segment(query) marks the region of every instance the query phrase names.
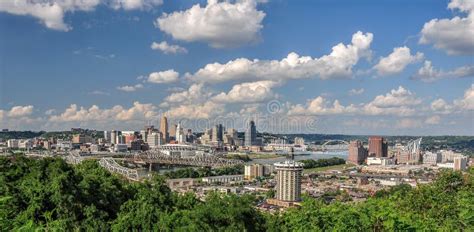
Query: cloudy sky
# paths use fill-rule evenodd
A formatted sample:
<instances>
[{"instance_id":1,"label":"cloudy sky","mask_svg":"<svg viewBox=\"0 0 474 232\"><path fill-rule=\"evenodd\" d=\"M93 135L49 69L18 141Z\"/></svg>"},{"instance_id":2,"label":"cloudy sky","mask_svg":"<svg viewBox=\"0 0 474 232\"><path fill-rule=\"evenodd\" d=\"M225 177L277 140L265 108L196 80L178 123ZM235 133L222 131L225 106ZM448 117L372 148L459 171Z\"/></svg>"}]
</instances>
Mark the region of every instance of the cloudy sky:
<instances>
[{"instance_id":1,"label":"cloudy sky","mask_svg":"<svg viewBox=\"0 0 474 232\"><path fill-rule=\"evenodd\" d=\"M204 1L148 0L13 0L0 2L0 127L12 130L58 130L80 127L102 129L140 129L147 124L158 124L160 116L165 112L174 123L180 120L187 126L199 131L216 122L221 122L229 127L241 128L249 118L255 119L259 130L283 133L328 133L402 135L474 135L474 0L411 0L391 1L369 0L321 0L295 1L273 0Z\"/></svg>"}]
</instances>

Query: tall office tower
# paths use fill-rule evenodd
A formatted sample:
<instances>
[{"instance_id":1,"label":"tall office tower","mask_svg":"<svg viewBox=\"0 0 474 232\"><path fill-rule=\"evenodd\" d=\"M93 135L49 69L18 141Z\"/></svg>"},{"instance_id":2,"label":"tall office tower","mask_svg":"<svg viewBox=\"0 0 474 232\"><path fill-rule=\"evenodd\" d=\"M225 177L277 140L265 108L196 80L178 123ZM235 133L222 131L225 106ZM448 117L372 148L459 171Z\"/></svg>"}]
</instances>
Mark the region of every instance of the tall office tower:
<instances>
[{"instance_id":1,"label":"tall office tower","mask_svg":"<svg viewBox=\"0 0 474 232\"><path fill-rule=\"evenodd\" d=\"M218 126L217 125L215 126L211 129L211 140L212 142L216 142L218 141L217 132L218 128L217 128Z\"/></svg>"},{"instance_id":2,"label":"tall office tower","mask_svg":"<svg viewBox=\"0 0 474 232\"><path fill-rule=\"evenodd\" d=\"M276 177L276 199L281 201L285 201L292 202L300 200L301 192L301 181L303 169L303 164L292 160L288 160L274 164L276 172L277 172Z\"/></svg>"},{"instance_id":3,"label":"tall office tower","mask_svg":"<svg viewBox=\"0 0 474 232\"><path fill-rule=\"evenodd\" d=\"M255 145L256 145L257 141L257 133L255 123L254 121L250 121L247 129L245 133L245 146L249 147Z\"/></svg>"},{"instance_id":4,"label":"tall office tower","mask_svg":"<svg viewBox=\"0 0 474 232\"><path fill-rule=\"evenodd\" d=\"M118 132L116 130L112 130L110 136L110 143L113 144L117 144L117 140Z\"/></svg>"},{"instance_id":5,"label":"tall office tower","mask_svg":"<svg viewBox=\"0 0 474 232\"><path fill-rule=\"evenodd\" d=\"M350 141L349 147L348 150L349 150L348 161L350 163L356 164L360 164L364 163L367 157L368 152L367 151L363 146L361 141L357 140L353 140L355 141Z\"/></svg>"},{"instance_id":6,"label":"tall office tower","mask_svg":"<svg viewBox=\"0 0 474 232\"><path fill-rule=\"evenodd\" d=\"M231 128L230 128L226 130L224 135L223 136L223 140L224 144L235 145L236 140L238 140L237 131L235 129Z\"/></svg>"},{"instance_id":7,"label":"tall office tower","mask_svg":"<svg viewBox=\"0 0 474 232\"><path fill-rule=\"evenodd\" d=\"M174 140L178 139L176 137L176 132L177 126L178 125L174 124L170 126L169 131L169 140L174 139Z\"/></svg>"},{"instance_id":8,"label":"tall office tower","mask_svg":"<svg viewBox=\"0 0 474 232\"><path fill-rule=\"evenodd\" d=\"M125 138L125 144L127 144L130 148L132 143L132 142L136 140L136 138L135 134L128 133L123 135Z\"/></svg>"},{"instance_id":9,"label":"tall office tower","mask_svg":"<svg viewBox=\"0 0 474 232\"><path fill-rule=\"evenodd\" d=\"M217 124L219 125L215 125L215 126L212 130L212 141L215 142L223 141L223 128L222 124Z\"/></svg>"},{"instance_id":10,"label":"tall office tower","mask_svg":"<svg viewBox=\"0 0 474 232\"><path fill-rule=\"evenodd\" d=\"M107 142L111 142L111 132L109 131L104 131L103 134L104 132L103 136L104 134L104 140Z\"/></svg>"},{"instance_id":11,"label":"tall office tower","mask_svg":"<svg viewBox=\"0 0 474 232\"><path fill-rule=\"evenodd\" d=\"M186 135L186 142L191 143L195 142L194 141L194 136L191 129L188 129Z\"/></svg>"},{"instance_id":12,"label":"tall office tower","mask_svg":"<svg viewBox=\"0 0 474 232\"><path fill-rule=\"evenodd\" d=\"M218 124L217 127L218 131L217 129L217 133L218 141L223 141L224 127L223 128L222 124Z\"/></svg>"},{"instance_id":13,"label":"tall office tower","mask_svg":"<svg viewBox=\"0 0 474 232\"><path fill-rule=\"evenodd\" d=\"M238 137L237 132L234 128L230 128L225 132L230 135L233 140L236 140Z\"/></svg>"},{"instance_id":14,"label":"tall office tower","mask_svg":"<svg viewBox=\"0 0 474 232\"><path fill-rule=\"evenodd\" d=\"M140 132L140 136L142 140L146 142L147 141L148 131L146 130L141 130Z\"/></svg>"},{"instance_id":15,"label":"tall office tower","mask_svg":"<svg viewBox=\"0 0 474 232\"><path fill-rule=\"evenodd\" d=\"M162 136L160 132L152 132L152 133L148 135L147 142L150 148L155 148L161 145L162 143Z\"/></svg>"},{"instance_id":16,"label":"tall office tower","mask_svg":"<svg viewBox=\"0 0 474 232\"><path fill-rule=\"evenodd\" d=\"M200 142L203 144L209 144L211 141L211 130L209 129L205 129L204 133L200 138Z\"/></svg>"},{"instance_id":17,"label":"tall office tower","mask_svg":"<svg viewBox=\"0 0 474 232\"><path fill-rule=\"evenodd\" d=\"M169 141L168 124L167 117L163 115L163 116L160 123L160 131L163 137L163 139L164 143L168 143Z\"/></svg>"},{"instance_id":18,"label":"tall office tower","mask_svg":"<svg viewBox=\"0 0 474 232\"><path fill-rule=\"evenodd\" d=\"M176 128L175 135L175 139L178 143L182 144L180 143L185 143L185 136L182 128L180 122L179 122Z\"/></svg>"},{"instance_id":19,"label":"tall office tower","mask_svg":"<svg viewBox=\"0 0 474 232\"><path fill-rule=\"evenodd\" d=\"M379 136L370 136L368 140L369 148L369 152L368 156L373 157L379 157L377 158L383 157L387 157L388 155L388 146L387 142L383 137Z\"/></svg>"}]
</instances>

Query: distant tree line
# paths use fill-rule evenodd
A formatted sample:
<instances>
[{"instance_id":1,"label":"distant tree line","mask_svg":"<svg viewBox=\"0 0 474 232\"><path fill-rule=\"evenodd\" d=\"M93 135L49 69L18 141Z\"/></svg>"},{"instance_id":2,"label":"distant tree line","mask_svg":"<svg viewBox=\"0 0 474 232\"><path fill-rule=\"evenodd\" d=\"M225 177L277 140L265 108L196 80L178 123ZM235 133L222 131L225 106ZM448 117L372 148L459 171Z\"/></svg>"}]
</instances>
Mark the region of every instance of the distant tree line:
<instances>
[{"instance_id":1,"label":"distant tree line","mask_svg":"<svg viewBox=\"0 0 474 232\"><path fill-rule=\"evenodd\" d=\"M60 139L71 139L74 134L78 134L80 132L64 131L55 131L51 132L41 131L6 131L4 132L0 131L0 139L6 140L11 139L29 139L37 137L41 137L47 139L51 138ZM101 138L103 138L103 134L102 131L89 130L85 130L84 129L83 134L89 135L92 137L96 139Z\"/></svg>"},{"instance_id":2,"label":"distant tree line","mask_svg":"<svg viewBox=\"0 0 474 232\"><path fill-rule=\"evenodd\" d=\"M333 158L321 159L316 160L310 159L298 161L304 164L304 168L307 169L321 167L333 166L336 165L345 164L346 161L344 159L337 157L331 157Z\"/></svg>"},{"instance_id":3,"label":"distant tree line","mask_svg":"<svg viewBox=\"0 0 474 232\"><path fill-rule=\"evenodd\" d=\"M474 231L474 187L473 168L467 173L448 171L443 172L434 183L412 188L406 185L397 186L389 190L380 191L366 201L358 203L337 201L329 204L321 200L305 197L300 208L290 209L283 213L271 214L258 211L254 206L256 199L251 195L236 196L211 193L203 202L191 193L181 195L171 192L160 175L144 183L128 182L102 168L95 161L86 161L76 166L69 165L62 160L49 158L36 160L17 156L12 158L0 157L0 227L2 231Z\"/></svg>"}]
</instances>

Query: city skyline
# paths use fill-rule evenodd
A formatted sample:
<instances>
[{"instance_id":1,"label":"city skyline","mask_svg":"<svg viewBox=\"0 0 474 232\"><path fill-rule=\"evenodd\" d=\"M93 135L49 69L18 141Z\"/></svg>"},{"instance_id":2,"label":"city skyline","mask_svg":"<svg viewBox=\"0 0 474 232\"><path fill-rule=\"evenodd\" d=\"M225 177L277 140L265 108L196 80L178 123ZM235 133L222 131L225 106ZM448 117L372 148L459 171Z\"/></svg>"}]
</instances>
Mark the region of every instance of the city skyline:
<instances>
[{"instance_id":1,"label":"city skyline","mask_svg":"<svg viewBox=\"0 0 474 232\"><path fill-rule=\"evenodd\" d=\"M258 132L405 135L474 135L474 66L472 56L474 52L474 5L470 0L398 2L364 1L358 4L348 1L304 1L298 2L276 1L170 1L142 0L138 1L96 1L73 3L59 2L54 5L19 1L25 4L0 3L0 26L2 33L0 40L0 127L12 130L67 130L73 127L91 128L101 130L139 130L146 125L160 125L160 119L165 113L171 125L182 121L182 127L200 131L221 123L230 128L225 122L233 122L232 128L245 128L249 119L255 119ZM37 14L34 7L40 7L46 14Z\"/></svg>"}]
</instances>

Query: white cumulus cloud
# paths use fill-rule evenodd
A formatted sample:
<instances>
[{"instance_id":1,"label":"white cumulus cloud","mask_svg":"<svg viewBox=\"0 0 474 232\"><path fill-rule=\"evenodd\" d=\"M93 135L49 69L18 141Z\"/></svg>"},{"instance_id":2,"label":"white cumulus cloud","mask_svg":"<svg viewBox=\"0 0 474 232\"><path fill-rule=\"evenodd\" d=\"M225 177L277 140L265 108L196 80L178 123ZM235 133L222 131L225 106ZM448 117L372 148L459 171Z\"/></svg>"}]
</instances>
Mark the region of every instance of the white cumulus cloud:
<instances>
[{"instance_id":1,"label":"white cumulus cloud","mask_svg":"<svg viewBox=\"0 0 474 232\"><path fill-rule=\"evenodd\" d=\"M454 101L454 104L462 110L474 110L474 84L472 84L470 88L467 89L464 93L464 94L463 98L459 99Z\"/></svg>"},{"instance_id":2,"label":"white cumulus cloud","mask_svg":"<svg viewBox=\"0 0 474 232\"><path fill-rule=\"evenodd\" d=\"M343 78L350 78L352 75L352 67L358 63L359 59L366 57L367 59L371 54L370 45L373 39L373 33L363 33L359 31L352 36L352 43L347 45L340 43L333 47L331 53L318 58L313 58L309 56L301 56L292 52L285 58L281 60L264 60L240 58L230 61L224 64L218 63L214 63L208 64L193 74L187 74L186 77L196 82L221 82L233 80L271 80L276 81L314 77L318 77L322 79Z\"/></svg>"},{"instance_id":3,"label":"white cumulus cloud","mask_svg":"<svg viewBox=\"0 0 474 232\"><path fill-rule=\"evenodd\" d=\"M376 96L374 100L370 103L373 105L377 107L394 107L403 106L418 105L421 103L421 99L417 98L412 92L406 89L402 86L399 86L398 89L392 89L389 94L388 92L386 95L380 95Z\"/></svg>"},{"instance_id":4,"label":"white cumulus cloud","mask_svg":"<svg viewBox=\"0 0 474 232\"><path fill-rule=\"evenodd\" d=\"M377 71L377 75L383 76L397 74L403 71L407 65L417 62L423 59L424 56L423 53L418 52L412 56L409 48L405 46L403 47L394 48L392 53L386 57L382 57L378 63L374 67Z\"/></svg>"},{"instance_id":5,"label":"white cumulus cloud","mask_svg":"<svg viewBox=\"0 0 474 232\"><path fill-rule=\"evenodd\" d=\"M103 121L117 121L138 120L142 120L153 119L157 117L156 107L151 104L143 104L139 102L134 102L132 107L127 109L120 105L117 105L111 108L107 109L102 109L98 106L94 105L89 108L79 107L75 104L71 105L60 114L50 116L48 121L55 122L80 122Z\"/></svg>"},{"instance_id":6,"label":"white cumulus cloud","mask_svg":"<svg viewBox=\"0 0 474 232\"><path fill-rule=\"evenodd\" d=\"M447 54L454 55L470 55L474 54L474 1L470 0L453 0L448 4L448 8L453 10L457 9L462 12L467 14L467 16L456 16L450 19L433 19L426 23L425 23L421 32L421 37L419 41L422 44L433 44L436 48L441 49L447 52Z\"/></svg>"},{"instance_id":7,"label":"white cumulus cloud","mask_svg":"<svg viewBox=\"0 0 474 232\"><path fill-rule=\"evenodd\" d=\"M430 106L432 110L438 113L451 113L453 109L453 107L447 103L444 99L443 99L440 98L433 101Z\"/></svg>"},{"instance_id":8,"label":"white cumulus cloud","mask_svg":"<svg viewBox=\"0 0 474 232\"><path fill-rule=\"evenodd\" d=\"M142 84L138 84L134 85L130 85L132 86L128 85L122 86L117 87L117 89L122 91L129 92L133 92L144 87Z\"/></svg>"},{"instance_id":9,"label":"white cumulus cloud","mask_svg":"<svg viewBox=\"0 0 474 232\"><path fill-rule=\"evenodd\" d=\"M155 25L175 39L189 42L198 41L207 43L212 47L216 48L233 47L255 42L259 39L260 30L263 28L262 21L265 16L265 12L257 10L257 1L253 0L227 1L208 0L207 4L204 8L197 4L186 10L163 15L156 20Z\"/></svg>"},{"instance_id":10,"label":"white cumulus cloud","mask_svg":"<svg viewBox=\"0 0 474 232\"><path fill-rule=\"evenodd\" d=\"M352 104L345 106L340 103L339 100L334 100L332 103L322 96L317 97L308 101L307 105L298 104L290 107L288 114L293 115L319 115L340 114L363 115L385 115L406 116L415 114L418 106L422 103L422 100L418 98L413 93L401 86L397 89L393 89L388 93L384 95L378 95L371 101L367 103L363 103L356 105Z\"/></svg>"},{"instance_id":11,"label":"white cumulus cloud","mask_svg":"<svg viewBox=\"0 0 474 232\"><path fill-rule=\"evenodd\" d=\"M205 88L203 84L192 84L188 89L183 91L175 92L171 94L165 98L164 102L168 104L183 103L192 104L201 103L207 100L212 96L212 92L209 90Z\"/></svg>"},{"instance_id":12,"label":"white cumulus cloud","mask_svg":"<svg viewBox=\"0 0 474 232\"><path fill-rule=\"evenodd\" d=\"M94 0L2 0L0 3L0 12L5 12L16 15L31 16L38 19L43 25L50 29L62 31L68 31L72 29L72 27L64 22L64 17L66 13L80 11L92 11L99 5L103 3L115 9L133 10L160 5L162 4L162 0L112 0L108 1Z\"/></svg>"},{"instance_id":13,"label":"white cumulus cloud","mask_svg":"<svg viewBox=\"0 0 474 232\"><path fill-rule=\"evenodd\" d=\"M150 8L154 6L158 6L163 4L163 0L111 0L110 3L111 7L115 9L133 10L140 9L146 9Z\"/></svg>"},{"instance_id":14,"label":"white cumulus cloud","mask_svg":"<svg viewBox=\"0 0 474 232\"><path fill-rule=\"evenodd\" d=\"M171 83L177 81L179 76L179 73L172 69L169 70L157 72L150 73L147 79L148 82L157 84L166 83Z\"/></svg>"},{"instance_id":15,"label":"white cumulus cloud","mask_svg":"<svg viewBox=\"0 0 474 232\"><path fill-rule=\"evenodd\" d=\"M151 48L154 50L159 50L163 52L165 54L173 54L182 53L186 53L188 52L187 49L178 45L175 45L169 44L165 41L163 41L159 43L155 42L152 43Z\"/></svg>"},{"instance_id":16,"label":"white cumulus cloud","mask_svg":"<svg viewBox=\"0 0 474 232\"><path fill-rule=\"evenodd\" d=\"M288 112L289 115L323 115L338 114L353 113L357 111L356 107L353 105L345 106L341 105L337 99L331 104L328 100L321 96L319 96L309 101L306 105L298 104L294 106L291 106Z\"/></svg>"},{"instance_id":17,"label":"white cumulus cloud","mask_svg":"<svg viewBox=\"0 0 474 232\"><path fill-rule=\"evenodd\" d=\"M231 90L227 93L222 92L211 99L217 102L230 103L248 103L261 102L275 97L275 95L271 89L279 84L277 82L269 81L258 81L256 82L251 82L234 85Z\"/></svg>"},{"instance_id":18,"label":"white cumulus cloud","mask_svg":"<svg viewBox=\"0 0 474 232\"><path fill-rule=\"evenodd\" d=\"M411 78L416 80L420 80L424 82L433 82L437 80L443 79L456 78L470 77L474 77L474 65L468 65L459 67L452 70L447 71L435 69L432 65L432 61L426 60L424 63L423 67L420 68L415 75L414 74Z\"/></svg>"},{"instance_id":19,"label":"white cumulus cloud","mask_svg":"<svg viewBox=\"0 0 474 232\"><path fill-rule=\"evenodd\" d=\"M11 118L28 116L32 114L34 108L32 105L29 105L25 106L15 106L10 109L7 113L6 115Z\"/></svg>"},{"instance_id":20,"label":"white cumulus cloud","mask_svg":"<svg viewBox=\"0 0 474 232\"><path fill-rule=\"evenodd\" d=\"M434 112L444 114L449 114L455 112L469 112L474 110L474 84L472 84L469 88L465 90L463 97L456 99L450 104L443 99L441 98L434 100L431 104L431 108Z\"/></svg>"}]
</instances>

